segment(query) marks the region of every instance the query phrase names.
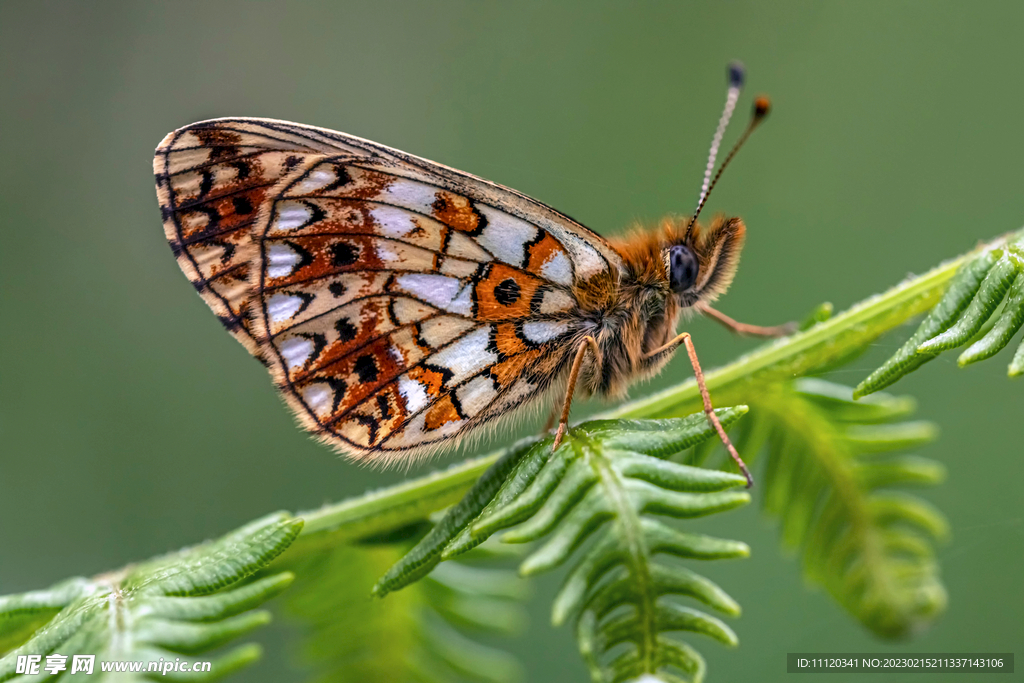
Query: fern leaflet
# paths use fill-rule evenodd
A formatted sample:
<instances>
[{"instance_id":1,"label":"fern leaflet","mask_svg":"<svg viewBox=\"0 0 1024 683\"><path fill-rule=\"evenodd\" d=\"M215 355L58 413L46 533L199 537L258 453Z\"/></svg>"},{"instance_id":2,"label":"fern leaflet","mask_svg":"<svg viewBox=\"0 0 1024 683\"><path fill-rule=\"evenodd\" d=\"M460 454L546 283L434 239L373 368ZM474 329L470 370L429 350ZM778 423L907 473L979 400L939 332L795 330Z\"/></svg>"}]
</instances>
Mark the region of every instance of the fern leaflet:
<instances>
[{"instance_id":1,"label":"fern leaflet","mask_svg":"<svg viewBox=\"0 0 1024 683\"><path fill-rule=\"evenodd\" d=\"M21 644L0 659L0 682L15 678L18 655L68 655L66 670L56 673L57 680L70 675L73 654L96 655L94 673L100 674L100 661L174 662L178 655L196 655L212 650L269 622L269 612L251 610L286 588L294 577L289 573L278 573L244 585L237 585L270 562L293 542L303 523L282 513L259 519L221 538L117 571L91 578L72 579L47 590L0 597L0 641L7 646ZM218 678L251 664L260 657L260 649L255 644L238 646L213 662L209 672L188 672L189 680L202 681ZM118 674L120 682L149 680L145 674Z\"/></svg>"},{"instance_id":2,"label":"fern leaflet","mask_svg":"<svg viewBox=\"0 0 1024 683\"><path fill-rule=\"evenodd\" d=\"M958 365L962 367L991 357L1007 346L1024 322L1024 231L1018 231L1003 238L988 246L961 266L941 300L926 316L912 337L887 361L856 387L854 397L861 397L883 389L944 352L974 342L958 357ZM1013 378L1024 374L1024 342L1017 349L1008 367L1008 375Z\"/></svg>"}]
</instances>

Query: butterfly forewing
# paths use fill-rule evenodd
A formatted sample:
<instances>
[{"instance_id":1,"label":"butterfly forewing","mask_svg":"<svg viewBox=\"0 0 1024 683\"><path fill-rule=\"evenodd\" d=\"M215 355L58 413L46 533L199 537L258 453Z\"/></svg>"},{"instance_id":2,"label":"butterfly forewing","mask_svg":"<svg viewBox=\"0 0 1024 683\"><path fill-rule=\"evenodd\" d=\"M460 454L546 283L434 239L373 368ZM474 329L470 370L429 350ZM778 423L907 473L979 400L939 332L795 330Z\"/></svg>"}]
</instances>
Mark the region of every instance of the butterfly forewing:
<instances>
[{"instance_id":1,"label":"butterfly forewing","mask_svg":"<svg viewBox=\"0 0 1024 683\"><path fill-rule=\"evenodd\" d=\"M306 427L359 458L389 461L424 453L540 396L562 368L581 319L577 296L581 284L616 272L618 256L601 238L553 210L512 191L437 164L338 133L273 121L225 119L197 124L170 135L156 152L155 169L167 235L183 270L231 332L270 367L276 382Z\"/></svg>"}]
</instances>

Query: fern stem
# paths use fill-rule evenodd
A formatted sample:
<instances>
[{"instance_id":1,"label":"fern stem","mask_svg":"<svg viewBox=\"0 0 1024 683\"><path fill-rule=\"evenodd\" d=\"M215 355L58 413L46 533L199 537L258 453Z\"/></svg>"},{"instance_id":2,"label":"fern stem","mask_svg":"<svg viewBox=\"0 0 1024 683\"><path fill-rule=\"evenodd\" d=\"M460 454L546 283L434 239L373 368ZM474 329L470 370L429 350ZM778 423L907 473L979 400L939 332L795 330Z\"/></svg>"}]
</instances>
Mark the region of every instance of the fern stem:
<instances>
[{"instance_id":1,"label":"fern stem","mask_svg":"<svg viewBox=\"0 0 1024 683\"><path fill-rule=\"evenodd\" d=\"M636 594L641 597L637 604L637 622L641 624L642 642L637 643L637 653L644 671L653 673L658 670L658 662L654 661L657 650L658 619L655 601L657 597L652 586L653 581L650 572L650 554L645 540L638 513L624 489L622 479L611 467L608 461L603 457L590 457L590 465L599 478L615 510L615 514L621 525L629 561L628 569L635 584ZM591 449L592 454L598 452Z\"/></svg>"},{"instance_id":2,"label":"fern stem","mask_svg":"<svg viewBox=\"0 0 1024 683\"><path fill-rule=\"evenodd\" d=\"M501 454L497 453L467 461L443 470L390 487L366 493L362 496L300 514L305 521L302 535L321 532L333 532L340 535L335 540L356 539L390 531L424 519L431 513L459 501L465 493L496 460Z\"/></svg>"}]
</instances>

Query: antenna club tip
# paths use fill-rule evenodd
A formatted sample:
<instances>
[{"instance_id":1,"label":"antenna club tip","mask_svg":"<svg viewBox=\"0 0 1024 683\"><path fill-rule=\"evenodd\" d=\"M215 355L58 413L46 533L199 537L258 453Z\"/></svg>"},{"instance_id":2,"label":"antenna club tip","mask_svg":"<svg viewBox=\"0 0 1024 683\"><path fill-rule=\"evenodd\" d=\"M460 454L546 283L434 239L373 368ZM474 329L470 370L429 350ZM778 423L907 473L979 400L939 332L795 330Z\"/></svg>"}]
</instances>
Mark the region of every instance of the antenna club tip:
<instances>
[{"instance_id":1,"label":"antenna club tip","mask_svg":"<svg viewBox=\"0 0 1024 683\"><path fill-rule=\"evenodd\" d=\"M771 103L769 98L764 95L759 95L754 102L754 110L753 114L755 119L762 119L768 114L771 108Z\"/></svg>"},{"instance_id":2,"label":"antenna club tip","mask_svg":"<svg viewBox=\"0 0 1024 683\"><path fill-rule=\"evenodd\" d=\"M727 69L729 86L732 87L742 87L745 80L745 67L740 61L734 61L729 64Z\"/></svg>"}]
</instances>

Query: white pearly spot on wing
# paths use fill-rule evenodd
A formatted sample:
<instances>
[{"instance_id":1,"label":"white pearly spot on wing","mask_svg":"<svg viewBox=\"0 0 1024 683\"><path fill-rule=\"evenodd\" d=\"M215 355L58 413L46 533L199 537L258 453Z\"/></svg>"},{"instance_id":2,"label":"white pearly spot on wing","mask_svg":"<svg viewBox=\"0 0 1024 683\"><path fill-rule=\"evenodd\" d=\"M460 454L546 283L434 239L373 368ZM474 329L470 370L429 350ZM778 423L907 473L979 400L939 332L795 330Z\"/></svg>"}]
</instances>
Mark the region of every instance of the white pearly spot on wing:
<instances>
[{"instance_id":1,"label":"white pearly spot on wing","mask_svg":"<svg viewBox=\"0 0 1024 683\"><path fill-rule=\"evenodd\" d=\"M276 217L271 230L273 232L283 232L296 230L303 227L312 217L313 213L309 205L302 202L282 202L277 210Z\"/></svg>"},{"instance_id":2,"label":"white pearly spot on wing","mask_svg":"<svg viewBox=\"0 0 1024 683\"><path fill-rule=\"evenodd\" d=\"M492 351L488 349L491 333L491 326L486 326L469 333L428 359L429 364L445 367L451 371L453 375L447 383L449 385L456 384L467 378L479 373L483 369L497 362L498 356Z\"/></svg>"},{"instance_id":3,"label":"white pearly spot on wing","mask_svg":"<svg viewBox=\"0 0 1024 683\"><path fill-rule=\"evenodd\" d=\"M404 179L393 181L379 197L382 201L413 210L428 215L432 215L432 206L436 198L436 188L420 183Z\"/></svg>"},{"instance_id":4,"label":"white pearly spot on wing","mask_svg":"<svg viewBox=\"0 0 1024 683\"><path fill-rule=\"evenodd\" d=\"M295 194L300 194L317 191L337 181L338 177L332 165L328 164L323 164L314 169L307 177L303 179L295 189Z\"/></svg>"},{"instance_id":5,"label":"white pearly spot on wing","mask_svg":"<svg viewBox=\"0 0 1024 683\"><path fill-rule=\"evenodd\" d=\"M436 307L452 312L468 316L472 311L472 285L468 283L464 285L460 280L446 276L422 273L409 273L396 278L395 284L402 290Z\"/></svg>"},{"instance_id":6,"label":"white pearly spot on wing","mask_svg":"<svg viewBox=\"0 0 1024 683\"><path fill-rule=\"evenodd\" d=\"M376 254L379 260L383 262L396 262L402 260L400 255L386 242L382 241L378 241L375 247Z\"/></svg>"},{"instance_id":7,"label":"white pearly spot on wing","mask_svg":"<svg viewBox=\"0 0 1024 683\"><path fill-rule=\"evenodd\" d=\"M404 399L405 409L408 414L412 414L417 412L429 404L429 398L425 386L420 382L403 375L398 382L399 391Z\"/></svg>"},{"instance_id":8,"label":"white pearly spot on wing","mask_svg":"<svg viewBox=\"0 0 1024 683\"><path fill-rule=\"evenodd\" d=\"M370 214L379 228L378 233L383 236L396 238L406 236L418 227L414 221L412 215L408 212L393 206L381 205L371 210Z\"/></svg>"},{"instance_id":9,"label":"white pearly spot on wing","mask_svg":"<svg viewBox=\"0 0 1024 683\"><path fill-rule=\"evenodd\" d=\"M312 340L301 337L291 337L282 342L279 348L280 353L286 362L289 368L294 368L300 366L308 360L313 351L314 347Z\"/></svg>"},{"instance_id":10,"label":"white pearly spot on wing","mask_svg":"<svg viewBox=\"0 0 1024 683\"><path fill-rule=\"evenodd\" d=\"M540 308L540 314L550 314L554 313L565 312L573 308L575 304L574 299L566 293L560 290L549 289L543 293Z\"/></svg>"},{"instance_id":11,"label":"white pearly spot on wing","mask_svg":"<svg viewBox=\"0 0 1024 683\"><path fill-rule=\"evenodd\" d=\"M518 218L484 205L480 205L479 210L487 220L487 225L477 239L478 243L498 259L513 266L520 267L524 265L526 252L525 245L537 238L538 228Z\"/></svg>"},{"instance_id":12,"label":"white pearly spot on wing","mask_svg":"<svg viewBox=\"0 0 1024 683\"><path fill-rule=\"evenodd\" d=\"M562 335L568 330L568 324L563 321L536 321L523 324L522 328L524 336L530 341L537 344L545 343Z\"/></svg>"},{"instance_id":13,"label":"white pearly spot on wing","mask_svg":"<svg viewBox=\"0 0 1024 683\"><path fill-rule=\"evenodd\" d=\"M448 307L448 311L458 314L468 316L472 314L473 302L472 298L473 294L473 287L472 283L466 283L456 297Z\"/></svg>"},{"instance_id":14,"label":"white pearly spot on wing","mask_svg":"<svg viewBox=\"0 0 1024 683\"><path fill-rule=\"evenodd\" d=\"M316 383L305 388L302 392L302 398L310 409L317 415L322 417L329 414L333 406L334 398L334 392L326 383Z\"/></svg>"},{"instance_id":15,"label":"white pearly spot on wing","mask_svg":"<svg viewBox=\"0 0 1024 683\"><path fill-rule=\"evenodd\" d=\"M301 259L300 254L287 244L275 242L270 245L267 255L268 263L267 273L269 277L274 278L285 277L291 275L295 268L300 263Z\"/></svg>"},{"instance_id":16,"label":"white pearly spot on wing","mask_svg":"<svg viewBox=\"0 0 1024 683\"><path fill-rule=\"evenodd\" d=\"M301 308L303 303L303 299L296 295L283 293L279 293L272 296L267 302L267 314L271 322L280 322L292 318Z\"/></svg>"},{"instance_id":17,"label":"white pearly spot on wing","mask_svg":"<svg viewBox=\"0 0 1024 683\"><path fill-rule=\"evenodd\" d=\"M549 281L567 286L571 286L573 281L571 264L566 254L561 251L557 251L540 266L541 274Z\"/></svg>"}]
</instances>

